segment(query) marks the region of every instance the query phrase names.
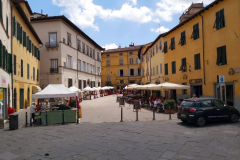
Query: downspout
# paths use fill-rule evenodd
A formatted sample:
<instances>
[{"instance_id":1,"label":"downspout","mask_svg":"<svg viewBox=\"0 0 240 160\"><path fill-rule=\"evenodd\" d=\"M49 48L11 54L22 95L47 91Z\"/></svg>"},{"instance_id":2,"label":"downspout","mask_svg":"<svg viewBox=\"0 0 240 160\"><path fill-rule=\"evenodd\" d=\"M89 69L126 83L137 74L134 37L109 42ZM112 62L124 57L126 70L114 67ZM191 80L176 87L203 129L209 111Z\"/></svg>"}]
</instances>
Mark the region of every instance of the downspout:
<instances>
[{"instance_id":1,"label":"downspout","mask_svg":"<svg viewBox=\"0 0 240 160\"><path fill-rule=\"evenodd\" d=\"M12 63L14 61L13 50L12 40L14 31L13 30L13 26L12 28L13 24L13 20L12 16L13 6L12 8L11 3L10 1L11 13L11 32L10 36L12 37L10 37L11 43L11 49L12 59ZM12 70L11 76L12 80L11 81L12 95L12 108L14 108L14 103L13 99L14 101L13 87L13 72ZM13 69L13 64L12 67Z\"/></svg>"},{"instance_id":2,"label":"downspout","mask_svg":"<svg viewBox=\"0 0 240 160\"><path fill-rule=\"evenodd\" d=\"M76 36L76 44L77 56L77 83L78 81L78 43L77 39L78 33Z\"/></svg>"},{"instance_id":3,"label":"downspout","mask_svg":"<svg viewBox=\"0 0 240 160\"><path fill-rule=\"evenodd\" d=\"M204 27L203 23L204 25L203 16L201 14L200 15L202 18L202 39L203 53L203 79L204 85L206 85L205 78L205 61L204 60L205 54L204 50L205 52L204 39L204 29L203 25Z\"/></svg>"}]
</instances>

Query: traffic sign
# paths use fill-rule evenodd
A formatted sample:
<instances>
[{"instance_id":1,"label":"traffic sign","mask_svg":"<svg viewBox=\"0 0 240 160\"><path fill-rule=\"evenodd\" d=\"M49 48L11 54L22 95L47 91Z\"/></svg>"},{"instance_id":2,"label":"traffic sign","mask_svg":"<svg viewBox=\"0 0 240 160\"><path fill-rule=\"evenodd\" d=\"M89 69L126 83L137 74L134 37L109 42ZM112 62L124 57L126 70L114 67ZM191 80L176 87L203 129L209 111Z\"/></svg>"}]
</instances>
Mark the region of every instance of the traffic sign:
<instances>
[{"instance_id":1,"label":"traffic sign","mask_svg":"<svg viewBox=\"0 0 240 160\"><path fill-rule=\"evenodd\" d=\"M218 82L221 83L225 82L225 75L218 75Z\"/></svg>"}]
</instances>

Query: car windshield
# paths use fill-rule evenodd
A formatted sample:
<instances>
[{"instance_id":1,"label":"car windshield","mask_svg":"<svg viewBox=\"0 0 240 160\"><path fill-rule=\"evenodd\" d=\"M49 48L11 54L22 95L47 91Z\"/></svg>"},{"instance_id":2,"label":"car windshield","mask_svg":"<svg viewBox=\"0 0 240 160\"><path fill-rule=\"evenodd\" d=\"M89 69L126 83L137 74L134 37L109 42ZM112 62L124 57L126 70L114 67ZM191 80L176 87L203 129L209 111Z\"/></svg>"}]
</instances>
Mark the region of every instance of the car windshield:
<instances>
[{"instance_id":1,"label":"car windshield","mask_svg":"<svg viewBox=\"0 0 240 160\"><path fill-rule=\"evenodd\" d=\"M181 104L181 106L185 106L188 107L193 106L191 105L195 102L193 101L183 101Z\"/></svg>"}]
</instances>

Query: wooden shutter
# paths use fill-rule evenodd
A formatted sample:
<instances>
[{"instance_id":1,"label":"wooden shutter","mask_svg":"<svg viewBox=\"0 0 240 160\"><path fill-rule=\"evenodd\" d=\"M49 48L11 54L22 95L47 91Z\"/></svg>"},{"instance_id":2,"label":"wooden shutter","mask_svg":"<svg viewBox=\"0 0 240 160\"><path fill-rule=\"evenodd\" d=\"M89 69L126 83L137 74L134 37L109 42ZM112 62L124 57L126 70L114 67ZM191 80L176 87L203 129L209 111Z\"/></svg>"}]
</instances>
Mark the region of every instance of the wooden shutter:
<instances>
[{"instance_id":1,"label":"wooden shutter","mask_svg":"<svg viewBox=\"0 0 240 160\"><path fill-rule=\"evenodd\" d=\"M27 79L29 79L29 64L27 64Z\"/></svg>"},{"instance_id":2,"label":"wooden shutter","mask_svg":"<svg viewBox=\"0 0 240 160\"><path fill-rule=\"evenodd\" d=\"M225 27L225 22L224 13L224 9L223 9L221 10L220 11L220 19L221 17L219 24L220 22L220 28Z\"/></svg>"},{"instance_id":3,"label":"wooden shutter","mask_svg":"<svg viewBox=\"0 0 240 160\"><path fill-rule=\"evenodd\" d=\"M22 38L23 40L22 31L22 27L20 27L20 32L19 30L20 34L20 42L22 45Z\"/></svg>"},{"instance_id":4,"label":"wooden shutter","mask_svg":"<svg viewBox=\"0 0 240 160\"><path fill-rule=\"evenodd\" d=\"M5 52L5 47L6 46L2 45L2 51L3 59L2 57L3 64L2 62L2 67L5 68L5 54L6 50Z\"/></svg>"},{"instance_id":5,"label":"wooden shutter","mask_svg":"<svg viewBox=\"0 0 240 160\"><path fill-rule=\"evenodd\" d=\"M198 57L196 53L194 56L195 66L195 70L199 69L198 68Z\"/></svg>"},{"instance_id":6,"label":"wooden shutter","mask_svg":"<svg viewBox=\"0 0 240 160\"><path fill-rule=\"evenodd\" d=\"M27 36L26 42L26 46L28 52L29 50L29 36Z\"/></svg>"},{"instance_id":7,"label":"wooden shutter","mask_svg":"<svg viewBox=\"0 0 240 160\"><path fill-rule=\"evenodd\" d=\"M2 1L0 0L0 18L2 21Z\"/></svg>"},{"instance_id":8,"label":"wooden shutter","mask_svg":"<svg viewBox=\"0 0 240 160\"><path fill-rule=\"evenodd\" d=\"M172 74L175 74L176 72L176 68L175 61L173 61L172 64Z\"/></svg>"},{"instance_id":9,"label":"wooden shutter","mask_svg":"<svg viewBox=\"0 0 240 160\"><path fill-rule=\"evenodd\" d=\"M32 45L30 38L29 40L28 46L29 48L29 53L31 53L31 49Z\"/></svg>"},{"instance_id":10,"label":"wooden shutter","mask_svg":"<svg viewBox=\"0 0 240 160\"><path fill-rule=\"evenodd\" d=\"M165 64L165 75L168 75L168 64Z\"/></svg>"},{"instance_id":11,"label":"wooden shutter","mask_svg":"<svg viewBox=\"0 0 240 160\"><path fill-rule=\"evenodd\" d=\"M38 48L38 59L40 62L40 50Z\"/></svg>"},{"instance_id":12,"label":"wooden shutter","mask_svg":"<svg viewBox=\"0 0 240 160\"><path fill-rule=\"evenodd\" d=\"M2 67L2 58L3 60L2 55L3 55L2 48L2 43L0 38L0 67Z\"/></svg>"},{"instance_id":13,"label":"wooden shutter","mask_svg":"<svg viewBox=\"0 0 240 160\"><path fill-rule=\"evenodd\" d=\"M14 75L16 75L16 55L14 55Z\"/></svg>"},{"instance_id":14,"label":"wooden shutter","mask_svg":"<svg viewBox=\"0 0 240 160\"><path fill-rule=\"evenodd\" d=\"M39 81L39 75L38 77L39 73L39 70L37 68L37 81Z\"/></svg>"},{"instance_id":15,"label":"wooden shutter","mask_svg":"<svg viewBox=\"0 0 240 160\"><path fill-rule=\"evenodd\" d=\"M219 65L220 65L221 61L222 50L221 47L218 47L217 50L217 60L216 64Z\"/></svg>"},{"instance_id":16,"label":"wooden shutter","mask_svg":"<svg viewBox=\"0 0 240 160\"><path fill-rule=\"evenodd\" d=\"M12 73L12 54L8 54L8 73Z\"/></svg>"},{"instance_id":17,"label":"wooden shutter","mask_svg":"<svg viewBox=\"0 0 240 160\"><path fill-rule=\"evenodd\" d=\"M220 12L218 12L220 11L216 12L216 18L213 28L219 29L219 22L220 16Z\"/></svg>"},{"instance_id":18,"label":"wooden shutter","mask_svg":"<svg viewBox=\"0 0 240 160\"><path fill-rule=\"evenodd\" d=\"M222 66L223 64L227 64L227 60L226 51L226 46L223 46L221 47L222 51L221 58L222 56L221 61Z\"/></svg>"},{"instance_id":19,"label":"wooden shutter","mask_svg":"<svg viewBox=\"0 0 240 160\"><path fill-rule=\"evenodd\" d=\"M138 76L138 68L135 68L134 71L134 76Z\"/></svg>"},{"instance_id":20,"label":"wooden shutter","mask_svg":"<svg viewBox=\"0 0 240 160\"><path fill-rule=\"evenodd\" d=\"M16 29L15 31L16 27L15 15L13 18L13 25L12 23L13 27L13 34L16 38Z\"/></svg>"},{"instance_id":21,"label":"wooden shutter","mask_svg":"<svg viewBox=\"0 0 240 160\"><path fill-rule=\"evenodd\" d=\"M35 81L35 67L33 67L33 81Z\"/></svg>"},{"instance_id":22,"label":"wooden shutter","mask_svg":"<svg viewBox=\"0 0 240 160\"><path fill-rule=\"evenodd\" d=\"M182 42L184 46L186 44L185 31L183 33L183 42Z\"/></svg>"},{"instance_id":23,"label":"wooden shutter","mask_svg":"<svg viewBox=\"0 0 240 160\"><path fill-rule=\"evenodd\" d=\"M6 31L8 35L8 17L6 15Z\"/></svg>"},{"instance_id":24,"label":"wooden shutter","mask_svg":"<svg viewBox=\"0 0 240 160\"><path fill-rule=\"evenodd\" d=\"M26 33L27 32L23 31L23 47L26 47Z\"/></svg>"},{"instance_id":25,"label":"wooden shutter","mask_svg":"<svg viewBox=\"0 0 240 160\"><path fill-rule=\"evenodd\" d=\"M17 21L17 40L20 40L20 25Z\"/></svg>"}]
</instances>

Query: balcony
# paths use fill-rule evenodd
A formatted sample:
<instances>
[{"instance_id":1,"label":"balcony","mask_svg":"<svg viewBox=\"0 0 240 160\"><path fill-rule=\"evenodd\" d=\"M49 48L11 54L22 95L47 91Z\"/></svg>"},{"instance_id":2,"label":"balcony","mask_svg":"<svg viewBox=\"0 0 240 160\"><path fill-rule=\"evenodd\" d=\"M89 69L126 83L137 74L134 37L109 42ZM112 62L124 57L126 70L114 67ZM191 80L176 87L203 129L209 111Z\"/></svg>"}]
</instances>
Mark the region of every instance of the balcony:
<instances>
[{"instance_id":1,"label":"balcony","mask_svg":"<svg viewBox=\"0 0 240 160\"><path fill-rule=\"evenodd\" d=\"M107 81L105 86L111 86L111 81Z\"/></svg>"},{"instance_id":2,"label":"balcony","mask_svg":"<svg viewBox=\"0 0 240 160\"><path fill-rule=\"evenodd\" d=\"M50 68L50 73L58 73L58 68Z\"/></svg>"},{"instance_id":3,"label":"balcony","mask_svg":"<svg viewBox=\"0 0 240 160\"><path fill-rule=\"evenodd\" d=\"M59 43L57 42L46 42L45 47L48 48L54 48L59 47Z\"/></svg>"}]
</instances>

